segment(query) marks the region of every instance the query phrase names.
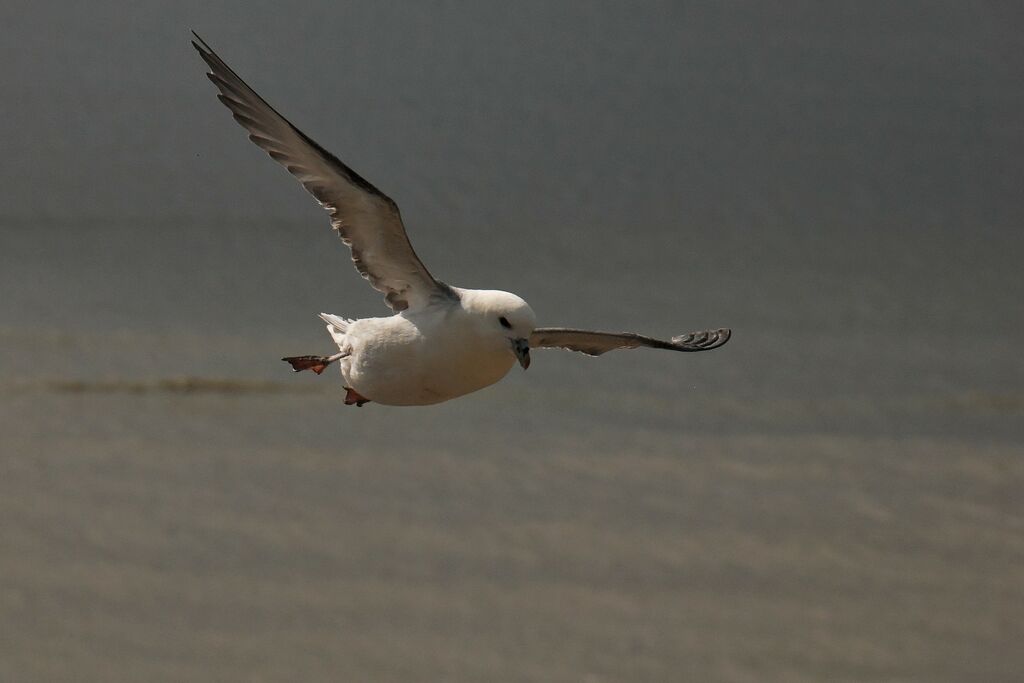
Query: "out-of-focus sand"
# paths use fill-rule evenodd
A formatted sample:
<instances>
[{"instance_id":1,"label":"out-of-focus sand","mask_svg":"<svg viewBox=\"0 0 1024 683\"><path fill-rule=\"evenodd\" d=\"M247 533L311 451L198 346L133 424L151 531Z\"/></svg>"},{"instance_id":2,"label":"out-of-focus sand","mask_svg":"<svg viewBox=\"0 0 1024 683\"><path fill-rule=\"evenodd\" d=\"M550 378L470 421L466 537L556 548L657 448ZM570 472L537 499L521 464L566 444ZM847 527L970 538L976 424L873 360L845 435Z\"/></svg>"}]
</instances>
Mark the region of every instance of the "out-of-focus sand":
<instances>
[{"instance_id":1,"label":"out-of-focus sand","mask_svg":"<svg viewBox=\"0 0 1024 683\"><path fill-rule=\"evenodd\" d=\"M1024 451L1015 439L1000 439L758 429L761 420L786 426L788 415L828 412L829 406L735 399L721 392L675 404L645 400L643 391L600 397L580 386L531 385L528 373L510 377L505 385L442 409L343 408L335 377L286 377L280 382L8 382L0 399L4 454L0 464L0 596L4 623L0 677L5 680L261 680L718 681L1014 680L1024 664L1020 615L1024 599ZM1019 405L965 398L921 403L903 414L958 420L971 411L999 422L1019 419ZM582 384L598 362L564 354L540 358L540 366Z\"/></svg>"}]
</instances>

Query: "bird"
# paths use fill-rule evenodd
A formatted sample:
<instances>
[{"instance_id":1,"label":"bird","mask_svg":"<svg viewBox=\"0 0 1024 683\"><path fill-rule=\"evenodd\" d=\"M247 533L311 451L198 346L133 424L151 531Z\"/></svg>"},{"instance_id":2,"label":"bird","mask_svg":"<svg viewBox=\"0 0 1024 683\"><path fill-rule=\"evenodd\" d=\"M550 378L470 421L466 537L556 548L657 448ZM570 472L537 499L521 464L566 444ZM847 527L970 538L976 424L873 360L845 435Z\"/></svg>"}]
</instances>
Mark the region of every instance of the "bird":
<instances>
[{"instance_id":1,"label":"bird","mask_svg":"<svg viewBox=\"0 0 1024 683\"><path fill-rule=\"evenodd\" d=\"M192 44L210 69L207 75L219 91L217 96L256 145L293 175L327 212L332 226L349 249L355 269L383 296L393 315L353 320L327 313L319 314L339 351L333 354L283 357L295 372L309 370L318 375L337 362L344 382L345 404L360 407L370 402L391 406L419 406L435 404L474 392L500 381L518 361L524 370L530 366L530 349L560 348L597 356L612 350L644 347L683 352L705 351L721 347L732 337L730 328L705 330L662 340L634 333L613 333L561 327L537 327L537 317L527 301L510 292L453 287L433 277L412 248L396 202L288 121L249 86L194 30Z\"/></svg>"}]
</instances>

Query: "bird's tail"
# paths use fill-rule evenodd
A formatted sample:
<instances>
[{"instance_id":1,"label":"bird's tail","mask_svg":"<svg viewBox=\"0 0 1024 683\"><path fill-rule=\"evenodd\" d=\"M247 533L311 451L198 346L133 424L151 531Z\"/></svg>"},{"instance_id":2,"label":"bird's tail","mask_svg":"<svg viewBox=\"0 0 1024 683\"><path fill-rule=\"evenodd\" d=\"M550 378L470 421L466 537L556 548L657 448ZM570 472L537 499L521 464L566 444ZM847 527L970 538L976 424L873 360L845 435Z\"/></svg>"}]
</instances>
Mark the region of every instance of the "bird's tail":
<instances>
[{"instance_id":1,"label":"bird's tail","mask_svg":"<svg viewBox=\"0 0 1024 683\"><path fill-rule=\"evenodd\" d=\"M353 321L336 315L325 313L320 313L319 317L327 323L327 330L332 337L339 348L343 345L348 328Z\"/></svg>"}]
</instances>

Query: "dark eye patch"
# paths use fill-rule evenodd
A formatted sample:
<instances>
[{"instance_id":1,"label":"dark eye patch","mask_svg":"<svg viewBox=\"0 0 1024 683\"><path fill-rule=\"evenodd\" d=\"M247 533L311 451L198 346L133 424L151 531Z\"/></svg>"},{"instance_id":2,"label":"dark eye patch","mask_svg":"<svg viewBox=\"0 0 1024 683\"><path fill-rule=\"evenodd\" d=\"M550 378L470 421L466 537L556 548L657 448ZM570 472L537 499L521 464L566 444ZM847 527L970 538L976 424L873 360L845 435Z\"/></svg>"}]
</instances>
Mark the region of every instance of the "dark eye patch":
<instances>
[{"instance_id":1,"label":"dark eye patch","mask_svg":"<svg viewBox=\"0 0 1024 683\"><path fill-rule=\"evenodd\" d=\"M503 316L499 318L499 323L504 327L508 329L511 329L511 325L507 319L507 318Z\"/></svg>"}]
</instances>

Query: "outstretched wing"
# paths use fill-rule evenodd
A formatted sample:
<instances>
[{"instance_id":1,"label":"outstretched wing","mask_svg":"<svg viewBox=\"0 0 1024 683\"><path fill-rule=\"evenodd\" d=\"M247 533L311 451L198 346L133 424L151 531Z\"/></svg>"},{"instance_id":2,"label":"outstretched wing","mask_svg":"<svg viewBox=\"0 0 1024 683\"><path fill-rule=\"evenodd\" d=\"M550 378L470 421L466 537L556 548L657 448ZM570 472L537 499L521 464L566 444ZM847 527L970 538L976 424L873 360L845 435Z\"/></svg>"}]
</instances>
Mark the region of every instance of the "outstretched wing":
<instances>
[{"instance_id":1,"label":"outstretched wing","mask_svg":"<svg viewBox=\"0 0 1024 683\"><path fill-rule=\"evenodd\" d=\"M332 225L350 249L355 267L374 288L383 293L389 306L396 312L424 307L433 301L456 297L452 289L432 277L415 253L407 237L397 205L392 200L290 123L255 92L194 32L195 40L191 42L212 71L207 75L220 91L218 98L232 113L236 121L249 132L249 138L289 171L329 213Z\"/></svg>"},{"instance_id":2,"label":"outstretched wing","mask_svg":"<svg viewBox=\"0 0 1024 683\"><path fill-rule=\"evenodd\" d=\"M669 342L633 333L613 333L562 328L538 328L531 334L530 341L530 348L562 348L580 352L593 356L597 356L612 350L646 347L686 352L704 351L717 348L725 344L731 336L731 330L724 328L716 330L707 330L674 337Z\"/></svg>"}]
</instances>

